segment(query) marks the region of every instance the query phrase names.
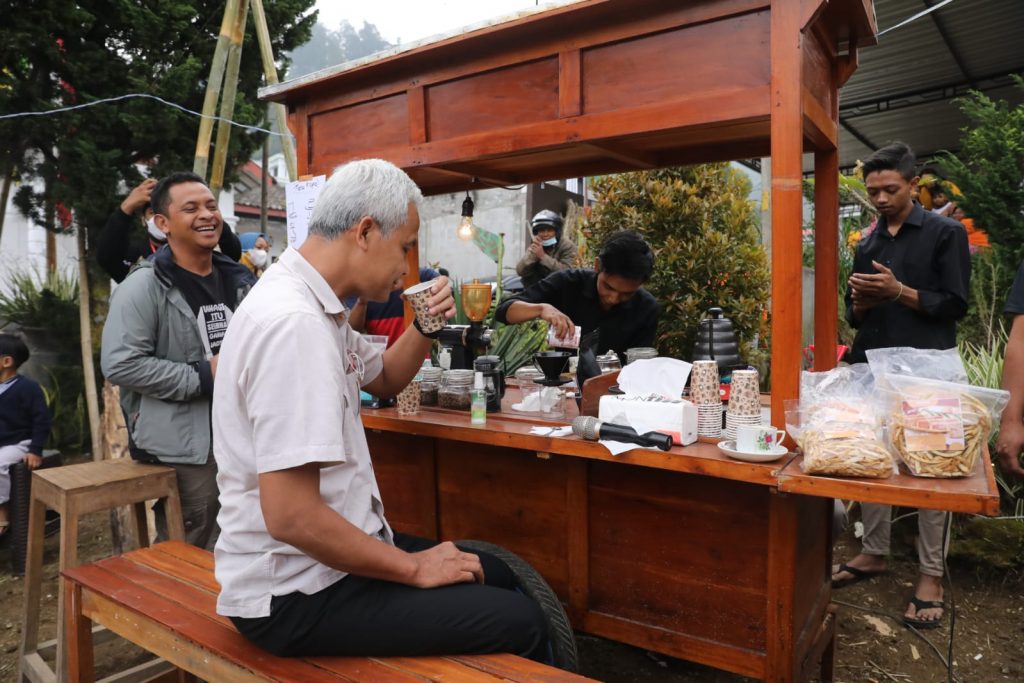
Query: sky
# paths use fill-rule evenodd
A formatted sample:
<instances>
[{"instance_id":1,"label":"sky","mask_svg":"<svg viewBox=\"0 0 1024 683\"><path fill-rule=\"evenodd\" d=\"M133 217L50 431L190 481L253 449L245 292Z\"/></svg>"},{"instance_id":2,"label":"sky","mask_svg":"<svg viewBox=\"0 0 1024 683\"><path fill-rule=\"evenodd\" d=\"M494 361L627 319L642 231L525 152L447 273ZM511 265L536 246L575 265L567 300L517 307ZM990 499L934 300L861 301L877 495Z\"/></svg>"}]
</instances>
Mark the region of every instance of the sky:
<instances>
[{"instance_id":1,"label":"sky","mask_svg":"<svg viewBox=\"0 0 1024 683\"><path fill-rule=\"evenodd\" d=\"M315 6L319 11L319 21L329 29L335 29L343 20L347 20L358 29L364 21L375 25L383 37L393 43L409 43L435 34L450 32L458 28L536 7L536 0L377 0L371 2L356 2L332 0L318 0ZM540 6L547 4L547 0L540 0Z\"/></svg>"}]
</instances>

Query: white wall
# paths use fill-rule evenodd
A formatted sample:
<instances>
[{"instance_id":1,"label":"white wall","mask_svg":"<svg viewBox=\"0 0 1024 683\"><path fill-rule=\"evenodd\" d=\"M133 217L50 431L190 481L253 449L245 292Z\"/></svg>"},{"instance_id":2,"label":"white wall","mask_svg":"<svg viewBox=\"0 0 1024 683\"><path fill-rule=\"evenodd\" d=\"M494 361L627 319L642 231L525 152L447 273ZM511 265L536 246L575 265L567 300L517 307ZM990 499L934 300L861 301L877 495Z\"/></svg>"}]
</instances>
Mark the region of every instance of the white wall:
<instances>
[{"instance_id":1,"label":"white wall","mask_svg":"<svg viewBox=\"0 0 1024 683\"><path fill-rule=\"evenodd\" d=\"M46 231L23 216L10 200L6 206L2 237L0 235L0 288L5 287L11 273L31 270L41 275L45 273L46 265ZM77 246L74 234L62 234L56 236L58 269L64 272L71 271L77 278ZM20 185L15 183L10 190L12 199Z\"/></svg>"},{"instance_id":2,"label":"white wall","mask_svg":"<svg viewBox=\"0 0 1024 683\"><path fill-rule=\"evenodd\" d=\"M476 278L495 278L497 265L482 253L473 242L460 240L455 233L461 219L461 208L465 193L428 196L423 202L419 240L419 257L421 265L437 264L448 269L453 279L464 281ZM470 192L475 203L474 224L491 232L504 234L505 251L503 262L503 276L514 275L517 262L526 249L529 231L526 214L526 187L516 190L492 189Z\"/></svg>"}]
</instances>

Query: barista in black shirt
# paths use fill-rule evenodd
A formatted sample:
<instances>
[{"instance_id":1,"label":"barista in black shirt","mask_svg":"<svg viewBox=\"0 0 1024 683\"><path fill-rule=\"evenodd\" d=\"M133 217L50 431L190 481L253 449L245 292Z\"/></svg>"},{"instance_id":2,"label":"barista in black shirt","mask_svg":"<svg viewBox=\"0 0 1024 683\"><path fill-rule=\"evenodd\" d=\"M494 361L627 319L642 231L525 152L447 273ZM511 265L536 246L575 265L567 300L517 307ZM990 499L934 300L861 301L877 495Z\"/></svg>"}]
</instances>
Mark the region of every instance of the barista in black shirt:
<instances>
[{"instance_id":1,"label":"barista in black shirt","mask_svg":"<svg viewBox=\"0 0 1024 683\"><path fill-rule=\"evenodd\" d=\"M555 272L516 296L503 301L494 314L498 322L515 324L539 318L548 322L560 338L572 336L577 325L586 334L599 329L598 349L624 353L628 348L654 345L659 309L656 299L642 287L653 271L653 254L649 246L637 232L629 230L614 232L606 241L596 261L594 270L572 269Z\"/></svg>"}]
</instances>

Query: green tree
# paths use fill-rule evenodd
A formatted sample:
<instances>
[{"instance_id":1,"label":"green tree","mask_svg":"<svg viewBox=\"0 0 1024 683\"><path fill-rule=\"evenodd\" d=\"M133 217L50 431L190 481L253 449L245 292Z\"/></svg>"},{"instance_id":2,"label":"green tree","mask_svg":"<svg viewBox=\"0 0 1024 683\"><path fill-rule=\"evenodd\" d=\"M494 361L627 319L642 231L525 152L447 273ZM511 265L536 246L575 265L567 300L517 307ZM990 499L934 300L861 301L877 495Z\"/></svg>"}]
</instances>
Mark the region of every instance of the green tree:
<instances>
[{"instance_id":1,"label":"green tree","mask_svg":"<svg viewBox=\"0 0 1024 683\"><path fill-rule=\"evenodd\" d=\"M963 194L955 200L977 226L987 232L991 243L998 280L995 290L1002 293L1006 292L1018 267L1024 259L1024 103L1012 107L1005 101L994 101L979 91L958 99L958 104L970 121L970 126L964 128L959 154L943 154L942 162ZM1024 90L1024 78L1014 76L1019 89Z\"/></svg>"},{"instance_id":2,"label":"green tree","mask_svg":"<svg viewBox=\"0 0 1024 683\"><path fill-rule=\"evenodd\" d=\"M605 176L597 179L593 187L599 201L583 229L592 260L606 236L619 229L633 229L643 234L655 253L655 271L646 286L662 307L656 344L662 354L687 359L691 358L699 322L709 308L719 305L734 324L741 342L741 353L748 362L758 363L767 345L767 303L771 289L767 256L759 241L759 214L749 198L750 180L724 163ZM758 338L760 350L753 345Z\"/></svg>"},{"instance_id":3,"label":"green tree","mask_svg":"<svg viewBox=\"0 0 1024 683\"><path fill-rule=\"evenodd\" d=\"M0 45L0 112L43 111L133 93L152 94L196 111L200 110L224 6L223 0L163 0L141 3L134 0L36 0L4 15L4 39ZM115 208L125 185L132 186L142 179L136 164L147 164L154 175L191 168L199 118L152 100L132 99L54 115L0 120L0 173L13 169L22 180L38 180L38 188L25 182L15 198L20 209L52 231L73 215L75 224L90 228L89 239L94 239L109 212ZM264 3L274 51L278 56L307 40L317 15L306 15L314 0L269 0ZM264 77L250 18L241 65L235 119L246 124L262 124L266 109L255 97ZM244 133L236 127L231 137L227 168L234 169L262 142L262 134Z\"/></svg>"}]
</instances>

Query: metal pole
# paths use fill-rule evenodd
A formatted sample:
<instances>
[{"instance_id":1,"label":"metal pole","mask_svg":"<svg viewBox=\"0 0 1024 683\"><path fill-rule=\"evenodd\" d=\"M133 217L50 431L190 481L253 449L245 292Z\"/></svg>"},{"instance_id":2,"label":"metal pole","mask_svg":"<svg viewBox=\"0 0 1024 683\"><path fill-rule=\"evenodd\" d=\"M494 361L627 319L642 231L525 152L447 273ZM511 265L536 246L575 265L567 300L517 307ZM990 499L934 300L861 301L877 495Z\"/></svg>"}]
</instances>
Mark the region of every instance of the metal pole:
<instances>
[{"instance_id":1,"label":"metal pole","mask_svg":"<svg viewBox=\"0 0 1024 683\"><path fill-rule=\"evenodd\" d=\"M196 174L205 177L209 159L209 150L213 127L213 118L222 85L232 27L237 13L238 0L227 0L207 83L196 147L193 170Z\"/></svg>"},{"instance_id":2,"label":"metal pole","mask_svg":"<svg viewBox=\"0 0 1024 683\"><path fill-rule=\"evenodd\" d=\"M265 138L262 147L260 210L260 232L266 235L268 228L268 192L269 138Z\"/></svg>"},{"instance_id":3,"label":"metal pole","mask_svg":"<svg viewBox=\"0 0 1024 683\"><path fill-rule=\"evenodd\" d=\"M219 196L219 192L223 185L231 130L231 126L228 122L233 118L242 48L248 12L249 0L240 0L237 9L228 52L224 86L221 100L220 115L222 120L218 121L213 163L211 168L209 185L215 196Z\"/></svg>"},{"instance_id":4,"label":"metal pole","mask_svg":"<svg viewBox=\"0 0 1024 683\"><path fill-rule=\"evenodd\" d=\"M279 82L275 64L262 0L250 0L252 8L255 28L263 65L267 85L273 85ZM282 148L290 181L297 180L297 167L296 154L293 138L287 126L287 113L284 105L276 102L269 105L272 110L277 130L282 135Z\"/></svg>"}]
</instances>

